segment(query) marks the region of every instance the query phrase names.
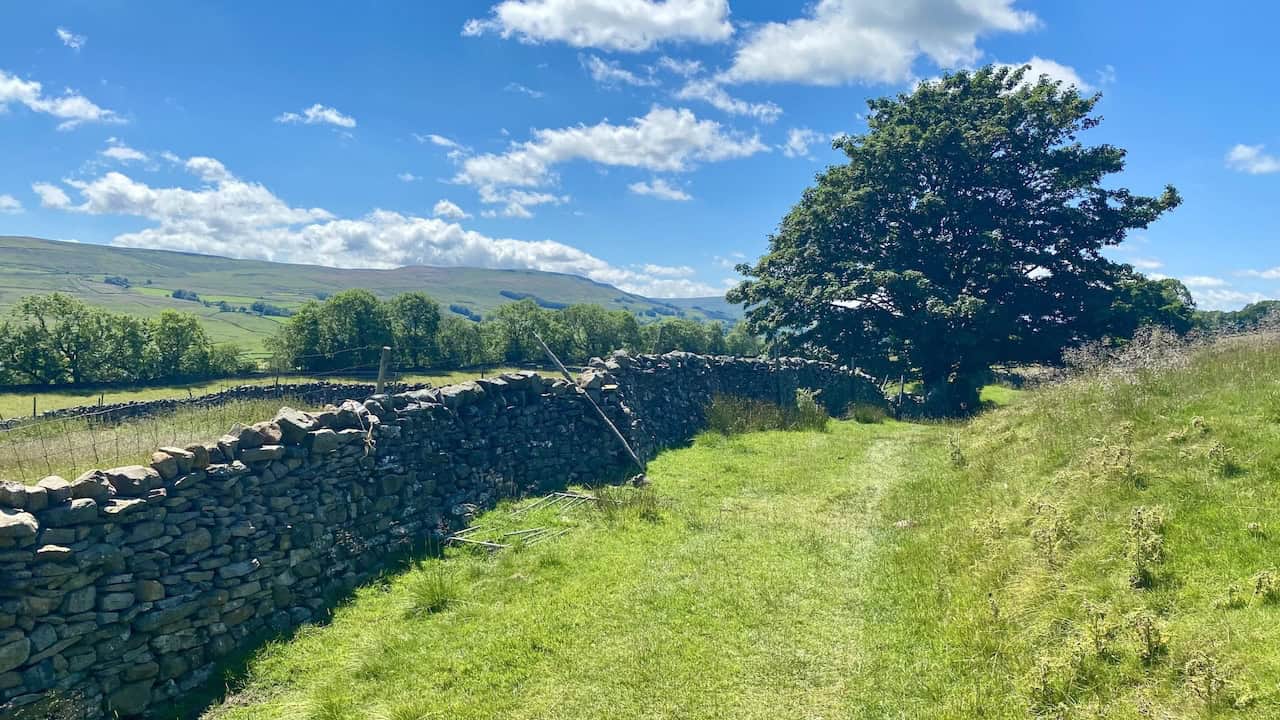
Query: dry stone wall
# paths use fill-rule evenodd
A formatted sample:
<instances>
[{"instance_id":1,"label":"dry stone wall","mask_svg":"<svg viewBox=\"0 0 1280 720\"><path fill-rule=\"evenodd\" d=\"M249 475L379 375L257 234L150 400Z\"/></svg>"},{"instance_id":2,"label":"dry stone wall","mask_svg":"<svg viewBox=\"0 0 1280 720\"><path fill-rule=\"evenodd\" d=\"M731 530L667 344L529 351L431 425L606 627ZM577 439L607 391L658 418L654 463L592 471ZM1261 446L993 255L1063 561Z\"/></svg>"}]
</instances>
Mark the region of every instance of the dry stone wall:
<instances>
[{"instance_id":1,"label":"dry stone wall","mask_svg":"<svg viewBox=\"0 0 1280 720\"><path fill-rule=\"evenodd\" d=\"M0 482L0 718L77 718L153 716L212 678L219 660L268 636L321 618L335 599L372 576L392 558L466 525L474 515L503 498L537 494L572 484L616 481L635 471L626 455L580 393L590 393L644 456L687 440L702 427L705 403L716 393L789 401L797 387L814 388L828 408L837 412L850 402L883 403L872 382L856 373L823 364L793 360L763 361L672 353L664 356L617 356L593 362L574 384L525 372L440 388L350 400L315 414L283 408L274 420L239 428L211 443L157 450L150 465L89 472L72 482L51 477L32 487Z\"/></svg>"}]
</instances>

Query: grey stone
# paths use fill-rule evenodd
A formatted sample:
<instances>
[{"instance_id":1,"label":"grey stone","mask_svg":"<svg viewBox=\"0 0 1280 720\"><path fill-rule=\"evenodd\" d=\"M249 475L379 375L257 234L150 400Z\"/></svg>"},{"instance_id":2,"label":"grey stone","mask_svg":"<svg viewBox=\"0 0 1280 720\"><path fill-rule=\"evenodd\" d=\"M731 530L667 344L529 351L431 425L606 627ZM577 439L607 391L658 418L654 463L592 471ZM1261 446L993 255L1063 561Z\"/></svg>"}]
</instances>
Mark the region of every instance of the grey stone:
<instances>
[{"instance_id":1,"label":"grey stone","mask_svg":"<svg viewBox=\"0 0 1280 720\"><path fill-rule=\"evenodd\" d=\"M56 504L71 500L71 485L63 478L55 475L46 477L40 480L36 486L45 488L48 494L50 504Z\"/></svg>"},{"instance_id":2,"label":"grey stone","mask_svg":"<svg viewBox=\"0 0 1280 720\"><path fill-rule=\"evenodd\" d=\"M134 605L135 601L135 597L132 593L116 592L105 594L99 598L98 603L99 609L105 612L112 612L126 609Z\"/></svg>"},{"instance_id":3,"label":"grey stone","mask_svg":"<svg viewBox=\"0 0 1280 720\"><path fill-rule=\"evenodd\" d=\"M161 447L158 452L166 454L174 458L177 463L178 469L178 474L185 474L190 472L194 468L195 454L187 449L168 446L166 447Z\"/></svg>"},{"instance_id":4,"label":"grey stone","mask_svg":"<svg viewBox=\"0 0 1280 720\"><path fill-rule=\"evenodd\" d=\"M30 655L31 644L29 637L23 636L0 645L0 673L6 672L22 666Z\"/></svg>"},{"instance_id":5,"label":"grey stone","mask_svg":"<svg viewBox=\"0 0 1280 720\"><path fill-rule=\"evenodd\" d=\"M271 461L280 459L284 457L284 447L279 445L265 445L257 448L242 449L240 455L240 460L245 463L250 463Z\"/></svg>"},{"instance_id":6,"label":"grey stone","mask_svg":"<svg viewBox=\"0 0 1280 720\"><path fill-rule=\"evenodd\" d=\"M144 497L151 488L158 486L160 476L154 469L138 465L134 465L112 469L106 471L108 481L115 489L118 495L129 497Z\"/></svg>"},{"instance_id":7,"label":"grey stone","mask_svg":"<svg viewBox=\"0 0 1280 720\"><path fill-rule=\"evenodd\" d=\"M0 539L26 540L35 537L40 527L36 517L29 513L0 507Z\"/></svg>"},{"instance_id":8,"label":"grey stone","mask_svg":"<svg viewBox=\"0 0 1280 720\"><path fill-rule=\"evenodd\" d=\"M71 592L65 596L62 607L62 611L69 615L73 615L89 611L95 607L96 595L96 588L92 585L87 586Z\"/></svg>"},{"instance_id":9,"label":"grey stone","mask_svg":"<svg viewBox=\"0 0 1280 720\"><path fill-rule=\"evenodd\" d=\"M95 500L88 498L81 498L70 502L56 505L40 513L40 522L51 527L67 527L94 523L98 516L98 505Z\"/></svg>"},{"instance_id":10,"label":"grey stone","mask_svg":"<svg viewBox=\"0 0 1280 720\"><path fill-rule=\"evenodd\" d=\"M108 696L108 705L109 709L123 716L141 715L150 704L153 684L150 680L122 686Z\"/></svg>"},{"instance_id":11,"label":"grey stone","mask_svg":"<svg viewBox=\"0 0 1280 720\"><path fill-rule=\"evenodd\" d=\"M338 435L333 430L327 429L321 429L308 433L305 444L313 454L324 454L332 451L338 447L339 443Z\"/></svg>"},{"instance_id":12,"label":"grey stone","mask_svg":"<svg viewBox=\"0 0 1280 720\"><path fill-rule=\"evenodd\" d=\"M302 445L310 432L320 427L319 421L309 413L284 406L277 414L275 420L279 428L283 442L292 445Z\"/></svg>"}]
</instances>

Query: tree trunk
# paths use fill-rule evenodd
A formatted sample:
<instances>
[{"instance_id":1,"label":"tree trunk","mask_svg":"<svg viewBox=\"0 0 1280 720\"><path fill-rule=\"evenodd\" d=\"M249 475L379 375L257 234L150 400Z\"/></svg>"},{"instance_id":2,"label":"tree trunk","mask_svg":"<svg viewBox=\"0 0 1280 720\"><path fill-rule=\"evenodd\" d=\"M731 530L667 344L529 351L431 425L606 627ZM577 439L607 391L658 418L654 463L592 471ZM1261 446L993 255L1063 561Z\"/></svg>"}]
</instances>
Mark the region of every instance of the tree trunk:
<instances>
[{"instance_id":1,"label":"tree trunk","mask_svg":"<svg viewBox=\"0 0 1280 720\"><path fill-rule=\"evenodd\" d=\"M946 375L927 376L923 379L925 393L923 411L927 417L964 417L977 412L980 408L979 394L981 387L982 373L972 371Z\"/></svg>"}]
</instances>

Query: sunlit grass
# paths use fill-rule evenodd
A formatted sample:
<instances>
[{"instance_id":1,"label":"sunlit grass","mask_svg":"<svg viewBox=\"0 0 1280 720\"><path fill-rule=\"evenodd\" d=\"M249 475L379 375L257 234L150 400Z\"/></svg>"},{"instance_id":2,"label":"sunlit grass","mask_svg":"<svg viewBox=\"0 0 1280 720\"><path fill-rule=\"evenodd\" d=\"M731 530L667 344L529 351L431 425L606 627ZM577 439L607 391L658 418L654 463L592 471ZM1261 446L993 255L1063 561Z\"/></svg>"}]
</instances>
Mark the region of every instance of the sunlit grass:
<instances>
[{"instance_id":1,"label":"sunlit grass","mask_svg":"<svg viewBox=\"0 0 1280 720\"><path fill-rule=\"evenodd\" d=\"M1280 512L1280 347L1255 339L1202 350L1191 361L1084 379L1025 393L987 395L1004 406L964 424L831 423L827 431L704 435L690 448L665 453L650 465L653 498L644 513L566 512L563 517L520 515L508 504L478 519L493 536L536 524L573 528L553 541L494 553L453 550L424 564L446 565L458 584L446 593L422 591L422 567L361 590L331 624L260 652L231 703L208 711L209 718L955 718L1175 718L1280 716L1280 603L1273 602ZM427 614L410 612L421 593L458 598ZM1151 572L1147 583L1133 582L1140 562ZM1158 512L1160 523L1137 520Z\"/></svg>"}]
</instances>

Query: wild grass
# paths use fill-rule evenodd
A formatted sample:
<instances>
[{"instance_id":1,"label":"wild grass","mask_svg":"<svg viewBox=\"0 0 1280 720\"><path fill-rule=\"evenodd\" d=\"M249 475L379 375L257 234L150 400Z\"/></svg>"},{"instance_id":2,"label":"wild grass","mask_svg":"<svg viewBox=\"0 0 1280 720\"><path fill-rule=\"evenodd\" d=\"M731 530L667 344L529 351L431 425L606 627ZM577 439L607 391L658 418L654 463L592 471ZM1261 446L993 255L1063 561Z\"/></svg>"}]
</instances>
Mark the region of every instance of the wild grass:
<instances>
[{"instance_id":1,"label":"wild grass","mask_svg":"<svg viewBox=\"0 0 1280 720\"><path fill-rule=\"evenodd\" d=\"M286 405L300 409L313 409L305 398L284 398L234 402L204 407L186 407L175 411L113 424L96 423L87 418L65 419L38 422L0 431L0 479L31 483L49 475L60 475L70 480L90 469L149 463L151 453L161 446L176 446L213 441L237 423L248 424L273 418L279 409Z\"/></svg>"},{"instance_id":2,"label":"wild grass","mask_svg":"<svg viewBox=\"0 0 1280 720\"><path fill-rule=\"evenodd\" d=\"M787 405L738 396L720 395L713 397L706 409L707 428L710 432L729 435L770 430L789 430L796 431L811 430L824 431L830 419L826 411L818 402L814 393L805 389L798 389L793 404Z\"/></svg>"},{"instance_id":3,"label":"wild grass","mask_svg":"<svg viewBox=\"0 0 1280 720\"><path fill-rule=\"evenodd\" d=\"M182 399L215 393L241 385L274 385L276 381L274 375L244 378L227 378L204 382L95 389L53 389L34 393L24 392L0 393L0 419L31 416L34 396L37 413L73 407L165 399ZM428 383L437 386L459 383L479 377L490 376L515 371L514 367L409 372L395 375L397 381L408 383ZM368 376L352 376L337 374L316 376L285 376L280 379L280 383L305 383L323 380L332 383L357 383L368 384L374 381Z\"/></svg>"},{"instance_id":4,"label":"wild grass","mask_svg":"<svg viewBox=\"0 0 1280 720\"><path fill-rule=\"evenodd\" d=\"M1068 382L1021 393L1015 402L963 424L830 422L826 431L707 433L688 448L664 454L651 463L648 488L617 488L601 493L650 493L619 507L531 517L506 504L478 520L495 531L553 523L573 530L554 541L490 554L455 550L425 562L452 566L462 600L426 615L405 615L415 593L415 570L361 590L328 627L307 628L295 641L264 649L227 703L208 712L210 719L342 717L365 718L988 718L1280 718L1280 594L1274 521L1280 506L1280 427L1269 399L1280 389L1280 347L1273 338L1246 338L1195 348L1137 348L1150 361L1092 368ZM1217 444L1230 449L1235 470L1224 472Z\"/></svg>"}]
</instances>

